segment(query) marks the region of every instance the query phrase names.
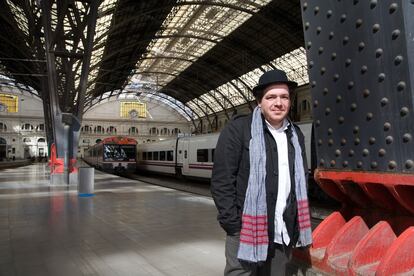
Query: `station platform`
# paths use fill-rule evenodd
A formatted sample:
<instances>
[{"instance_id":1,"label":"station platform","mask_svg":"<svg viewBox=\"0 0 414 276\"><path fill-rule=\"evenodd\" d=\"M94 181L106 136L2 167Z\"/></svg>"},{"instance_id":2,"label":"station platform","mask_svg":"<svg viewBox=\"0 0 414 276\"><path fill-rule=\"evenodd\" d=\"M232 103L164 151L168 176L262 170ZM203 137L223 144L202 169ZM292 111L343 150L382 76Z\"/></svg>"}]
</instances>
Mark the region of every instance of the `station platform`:
<instances>
[{"instance_id":1,"label":"station platform","mask_svg":"<svg viewBox=\"0 0 414 276\"><path fill-rule=\"evenodd\" d=\"M0 275L167 275L197 275L201 276L214 275L222 275L225 263L224 252L225 234L216 221L216 211L212 198L153 185L95 171L95 197L78 197L76 186L51 186L49 180L49 168L44 164L34 164L29 166L0 170Z\"/></svg>"},{"instance_id":2,"label":"station platform","mask_svg":"<svg viewBox=\"0 0 414 276\"><path fill-rule=\"evenodd\" d=\"M225 234L216 220L217 212L212 198L202 191L200 184L195 185L195 193L176 189L177 183L169 183L165 178L160 180L158 185L148 184L146 177L142 177L143 181L124 178L95 170L95 189L93 197L78 197L77 185L51 185L49 168L44 162L27 166L0 170L0 275L129 275L150 276L157 275L180 276L212 276L223 275L225 260L224 252ZM293 275L322 275L314 270L304 269L292 262L290 268ZM159 185L168 185L175 188L164 187Z\"/></svg>"}]
</instances>

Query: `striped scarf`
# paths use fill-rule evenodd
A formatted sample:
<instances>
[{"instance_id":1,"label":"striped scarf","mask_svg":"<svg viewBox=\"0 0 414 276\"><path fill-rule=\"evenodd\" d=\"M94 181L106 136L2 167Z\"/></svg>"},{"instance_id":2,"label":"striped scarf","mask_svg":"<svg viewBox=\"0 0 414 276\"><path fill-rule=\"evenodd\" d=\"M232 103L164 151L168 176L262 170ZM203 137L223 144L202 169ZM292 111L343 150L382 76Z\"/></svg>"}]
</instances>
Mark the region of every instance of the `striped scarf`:
<instances>
[{"instance_id":1,"label":"striped scarf","mask_svg":"<svg viewBox=\"0 0 414 276\"><path fill-rule=\"evenodd\" d=\"M261 113L261 109L257 106L254 111L251 126L251 136L249 152L250 164L250 171L243 212L242 217L242 227L240 235L240 243L238 253L238 259L254 263L266 261L269 242L268 231L268 224L265 181L266 177L266 151ZM298 215L300 235L298 245L303 246L309 245L312 242L305 176L300 146L296 132L292 125L293 133L292 141L295 149L295 179L296 195L298 206Z\"/></svg>"}]
</instances>

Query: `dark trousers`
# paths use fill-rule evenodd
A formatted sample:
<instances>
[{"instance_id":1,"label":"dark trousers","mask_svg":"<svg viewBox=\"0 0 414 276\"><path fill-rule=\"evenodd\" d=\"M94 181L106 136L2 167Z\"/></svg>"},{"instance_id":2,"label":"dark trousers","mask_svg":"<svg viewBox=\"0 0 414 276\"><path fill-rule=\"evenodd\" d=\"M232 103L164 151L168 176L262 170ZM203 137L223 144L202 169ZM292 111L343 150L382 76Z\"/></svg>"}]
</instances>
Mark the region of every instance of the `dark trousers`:
<instances>
[{"instance_id":1,"label":"dark trousers","mask_svg":"<svg viewBox=\"0 0 414 276\"><path fill-rule=\"evenodd\" d=\"M241 261L237 259L237 254L239 246L239 236L231 236L227 235L225 247L226 265L224 272L224 276L283 276L287 275L286 265L290 261L291 257L291 248L283 245L275 244L274 256L269 256L265 263L260 265L247 263Z\"/></svg>"}]
</instances>

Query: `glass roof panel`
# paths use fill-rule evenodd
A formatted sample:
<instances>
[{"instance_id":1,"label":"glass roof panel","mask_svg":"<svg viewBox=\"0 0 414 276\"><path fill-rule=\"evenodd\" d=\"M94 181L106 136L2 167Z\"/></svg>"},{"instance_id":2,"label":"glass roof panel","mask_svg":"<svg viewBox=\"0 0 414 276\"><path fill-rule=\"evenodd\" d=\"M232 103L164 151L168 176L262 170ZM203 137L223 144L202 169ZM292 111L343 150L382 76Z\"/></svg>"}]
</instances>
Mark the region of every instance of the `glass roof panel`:
<instances>
[{"instance_id":1,"label":"glass roof panel","mask_svg":"<svg viewBox=\"0 0 414 276\"><path fill-rule=\"evenodd\" d=\"M234 106L245 104L246 100L241 93L250 101L254 101L254 97L251 91L264 71L270 70L275 67L286 72L290 80L297 82L299 86L309 83L309 78L307 70L306 50L302 47L300 47L270 62L270 64L264 64L261 68L257 68L217 88L223 96L228 98ZM199 97L199 99L204 99L206 95L215 95L216 98L218 93L212 94L215 92L211 91ZM211 107L217 112L222 111L222 107L213 104ZM209 113L212 113L208 110L205 110ZM239 89L238 91L235 87Z\"/></svg>"},{"instance_id":2,"label":"glass roof panel","mask_svg":"<svg viewBox=\"0 0 414 276\"><path fill-rule=\"evenodd\" d=\"M192 1L188 4L184 1L179 0L162 25L156 36L147 48L147 53L137 64L137 75L140 72L169 72L172 68L181 73L195 61L248 19L262 7L270 2L270 0L253 1L235 0ZM174 79L174 76L167 74L159 74L158 79L159 85L164 86Z\"/></svg>"}]
</instances>

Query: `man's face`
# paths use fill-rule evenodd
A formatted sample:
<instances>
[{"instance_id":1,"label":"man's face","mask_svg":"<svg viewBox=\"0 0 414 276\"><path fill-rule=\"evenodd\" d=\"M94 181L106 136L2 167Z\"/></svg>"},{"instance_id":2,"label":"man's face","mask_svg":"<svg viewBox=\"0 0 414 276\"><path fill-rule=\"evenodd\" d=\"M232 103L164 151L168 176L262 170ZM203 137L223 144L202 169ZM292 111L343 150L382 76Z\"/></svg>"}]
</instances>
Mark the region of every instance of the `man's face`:
<instances>
[{"instance_id":1,"label":"man's face","mask_svg":"<svg viewBox=\"0 0 414 276\"><path fill-rule=\"evenodd\" d=\"M290 100L289 89L287 85L282 83L277 84L273 84L267 87L264 91L264 95L262 99L259 103L259 107L262 109L262 113L267 121L274 127L277 128L281 127L285 118L286 118L290 109Z\"/></svg>"}]
</instances>

